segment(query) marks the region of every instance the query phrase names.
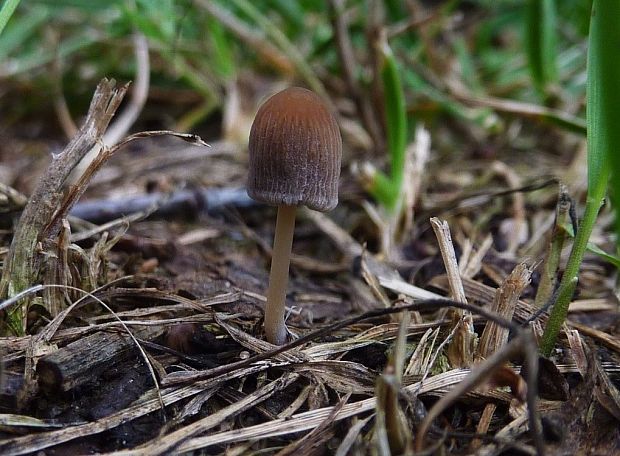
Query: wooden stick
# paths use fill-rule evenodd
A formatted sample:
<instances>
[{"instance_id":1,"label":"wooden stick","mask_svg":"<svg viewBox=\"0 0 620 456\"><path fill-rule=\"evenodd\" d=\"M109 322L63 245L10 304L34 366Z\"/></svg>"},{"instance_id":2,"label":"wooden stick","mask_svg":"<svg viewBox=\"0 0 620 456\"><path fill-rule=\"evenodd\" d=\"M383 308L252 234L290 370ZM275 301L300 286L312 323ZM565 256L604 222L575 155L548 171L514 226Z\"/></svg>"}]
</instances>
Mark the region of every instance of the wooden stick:
<instances>
[{"instance_id":1,"label":"wooden stick","mask_svg":"<svg viewBox=\"0 0 620 456\"><path fill-rule=\"evenodd\" d=\"M55 352L41 358L37 364L36 369L40 387L47 391L68 391L97 377L103 372L128 357L135 345L129 335L125 333L106 332L102 331L88 336L71 343ZM147 327L136 330L134 335L142 339L153 339L162 334L164 329L161 325L154 327Z\"/></svg>"},{"instance_id":2,"label":"wooden stick","mask_svg":"<svg viewBox=\"0 0 620 456\"><path fill-rule=\"evenodd\" d=\"M43 231L52 218L61 200L63 186L71 173L80 161L102 137L108 125L126 93L127 85L117 88L114 80L103 79L99 84L93 96L86 119L79 132L60 154L54 155L52 161L47 170L40 180L23 212L15 231L15 235L5 262L0 287L0 298L10 297L32 286L36 281L40 267L39 245ZM25 313L23 307L12 320L13 329L23 334Z\"/></svg>"}]
</instances>

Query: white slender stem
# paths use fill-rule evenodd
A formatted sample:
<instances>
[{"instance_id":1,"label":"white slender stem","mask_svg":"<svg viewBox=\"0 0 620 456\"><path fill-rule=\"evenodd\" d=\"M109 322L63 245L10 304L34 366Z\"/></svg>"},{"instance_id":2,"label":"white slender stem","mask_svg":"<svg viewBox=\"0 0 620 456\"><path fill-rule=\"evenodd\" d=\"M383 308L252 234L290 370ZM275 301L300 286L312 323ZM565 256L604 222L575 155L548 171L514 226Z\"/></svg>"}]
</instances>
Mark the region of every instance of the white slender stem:
<instances>
[{"instance_id":1,"label":"white slender stem","mask_svg":"<svg viewBox=\"0 0 620 456\"><path fill-rule=\"evenodd\" d=\"M296 206L290 206L280 205L278 209L276 227L274 239L269 285L267 292L267 301L265 309L265 331L267 340L272 344L279 345L286 343L286 331L284 319L286 291L288 282L289 268L295 222Z\"/></svg>"}]
</instances>

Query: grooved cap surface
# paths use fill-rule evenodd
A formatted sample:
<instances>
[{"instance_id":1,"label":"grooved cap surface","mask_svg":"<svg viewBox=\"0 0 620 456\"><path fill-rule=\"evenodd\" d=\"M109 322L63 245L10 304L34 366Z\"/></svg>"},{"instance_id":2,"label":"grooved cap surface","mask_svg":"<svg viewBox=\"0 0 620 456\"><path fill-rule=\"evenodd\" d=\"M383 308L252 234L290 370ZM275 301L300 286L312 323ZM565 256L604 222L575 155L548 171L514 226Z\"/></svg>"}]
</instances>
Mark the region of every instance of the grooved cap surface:
<instances>
[{"instance_id":1,"label":"grooved cap surface","mask_svg":"<svg viewBox=\"0 0 620 456\"><path fill-rule=\"evenodd\" d=\"M326 211L333 209L338 204L338 188L342 151L342 140L336 120L320 97L306 89L293 87L275 94L260 107L252 125L249 141L249 159L248 194L255 200L274 205L305 205L313 210Z\"/></svg>"}]
</instances>

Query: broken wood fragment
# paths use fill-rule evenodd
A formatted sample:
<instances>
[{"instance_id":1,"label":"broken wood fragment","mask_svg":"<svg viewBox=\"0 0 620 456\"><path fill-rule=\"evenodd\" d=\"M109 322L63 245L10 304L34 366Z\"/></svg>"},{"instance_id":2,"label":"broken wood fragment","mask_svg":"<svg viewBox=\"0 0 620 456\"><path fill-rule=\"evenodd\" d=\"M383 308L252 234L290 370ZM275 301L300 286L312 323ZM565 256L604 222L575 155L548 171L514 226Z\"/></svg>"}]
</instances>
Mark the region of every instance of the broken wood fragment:
<instances>
[{"instance_id":1,"label":"broken wood fragment","mask_svg":"<svg viewBox=\"0 0 620 456\"><path fill-rule=\"evenodd\" d=\"M62 189L70 175L80 161L102 137L107 127L126 92L128 85L117 87L114 80L103 79L99 84L93 96L85 122L78 133L61 153L54 155L49 167L41 178L23 211L18 224L14 230L15 234L8 254L4 263L2 278L0 282L0 297L4 298L13 296L36 283L42 259L40 254L44 231L54 216L62 199ZM9 315L9 324L13 332L20 335L24 333L26 311L21 305Z\"/></svg>"},{"instance_id":2,"label":"broken wood fragment","mask_svg":"<svg viewBox=\"0 0 620 456\"><path fill-rule=\"evenodd\" d=\"M127 333L107 332L102 331L88 336L71 343L55 352L41 358L37 364L36 370L40 387L47 391L68 391L78 386L86 383L98 377L101 373L125 359L135 350L135 344ZM163 334L164 329L160 326L137 329L134 334L137 338L146 339L153 339Z\"/></svg>"}]
</instances>

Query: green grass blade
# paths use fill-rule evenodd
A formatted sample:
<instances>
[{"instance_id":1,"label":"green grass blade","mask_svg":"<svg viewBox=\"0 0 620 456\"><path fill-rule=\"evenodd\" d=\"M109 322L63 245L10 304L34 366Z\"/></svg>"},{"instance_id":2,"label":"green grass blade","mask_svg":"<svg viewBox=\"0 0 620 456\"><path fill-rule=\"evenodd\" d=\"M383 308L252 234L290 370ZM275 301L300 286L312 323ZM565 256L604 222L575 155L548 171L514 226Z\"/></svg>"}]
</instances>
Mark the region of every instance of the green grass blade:
<instances>
[{"instance_id":1,"label":"green grass blade","mask_svg":"<svg viewBox=\"0 0 620 456\"><path fill-rule=\"evenodd\" d=\"M526 7L526 50L530 72L538 91L544 96L548 84L555 81L557 77L556 60L556 16L554 0L528 0Z\"/></svg>"},{"instance_id":2,"label":"green grass blade","mask_svg":"<svg viewBox=\"0 0 620 456\"><path fill-rule=\"evenodd\" d=\"M21 53L15 60L9 68L5 69L0 68L0 77L9 77L28 72L47 64L51 62L55 59L65 59L72 55L89 47L98 42L100 38L94 34L87 32L71 36L60 43L56 51L43 47L35 49L29 52Z\"/></svg>"},{"instance_id":3,"label":"green grass blade","mask_svg":"<svg viewBox=\"0 0 620 456\"><path fill-rule=\"evenodd\" d=\"M211 42L212 48L213 71L226 80L234 78L236 72L234 56L232 46L232 42L229 38L220 22L208 15L206 19L207 30L206 32Z\"/></svg>"},{"instance_id":4,"label":"green grass blade","mask_svg":"<svg viewBox=\"0 0 620 456\"><path fill-rule=\"evenodd\" d=\"M600 108L592 112L591 129L588 134L593 146L597 148L597 154L588 152L588 181L590 186L601 185L598 175L602 173L602 168L610 167L609 191L616 216L616 231L620 235L620 218L619 214L620 206L620 65L618 65L618 58L620 47L620 0L607 0L602 2L595 2L593 11L600 26L595 28L591 32L592 39L596 41L596 48L590 52L596 51L597 60L591 63L597 66L600 79L597 84L591 86L592 102ZM620 237L617 237L617 245L620 245Z\"/></svg>"},{"instance_id":5,"label":"green grass blade","mask_svg":"<svg viewBox=\"0 0 620 456\"><path fill-rule=\"evenodd\" d=\"M305 20L306 13L303 6L298 2L287 0L269 0L268 3L270 9L278 12L285 20L284 22L292 29L296 30L298 32L303 31L305 27Z\"/></svg>"},{"instance_id":6,"label":"green grass blade","mask_svg":"<svg viewBox=\"0 0 620 456\"><path fill-rule=\"evenodd\" d=\"M407 136L407 128L406 107L403 89L398 67L396 60L391 50L386 43L383 49L383 53L385 59L382 71L382 77L385 94L386 106L387 137L391 167L390 174L399 193L404 173L405 157L405 152Z\"/></svg>"},{"instance_id":7,"label":"green grass blade","mask_svg":"<svg viewBox=\"0 0 620 456\"><path fill-rule=\"evenodd\" d=\"M617 164L620 151L620 67L617 60L620 41L620 0L598 0L593 3L591 31L589 41L587 105L588 147L588 182L589 194L603 195L607 182L601 179L602 175L609 172L609 165L610 159Z\"/></svg>"},{"instance_id":8,"label":"green grass blade","mask_svg":"<svg viewBox=\"0 0 620 456\"><path fill-rule=\"evenodd\" d=\"M104 10L108 10L112 7L115 8L127 3L126 0L87 1L80 0L37 0L30 3L36 3L42 5L46 5L55 9L58 10L69 8L86 12L97 13Z\"/></svg>"},{"instance_id":9,"label":"green grass blade","mask_svg":"<svg viewBox=\"0 0 620 456\"><path fill-rule=\"evenodd\" d=\"M21 0L6 0L0 10L0 35L19 4Z\"/></svg>"},{"instance_id":10,"label":"green grass blade","mask_svg":"<svg viewBox=\"0 0 620 456\"><path fill-rule=\"evenodd\" d=\"M403 88L396 59L386 42L382 47L382 52L384 59L381 75L383 84L385 102L387 137L387 143L390 160L390 173L388 178L382 175L376 175L371 192L376 199L391 212L396 211L401 197L401 191L404 175L406 142L407 138L407 126L406 107Z\"/></svg>"},{"instance_id":11,"label":"green grass blade","mask_svg":"<svg viewBox=\"0 0 620 456\"><path fill-rule=\"evenodd\" d=\"M588 144L588 191L584 217L579 227L560 287L559 297L551 313L541 344L541 352L547 356L551 353L558 335L567 315L569 303L576 285L576 279L583 256L587 248L588 240L605 196L610 174L610 160L616 161L620 148L620 70L617 66L618 44L620 40L620 0L593 0L588 52L587 114Z\"/></svg>"},{"instance_id":12,"label":"green grass blade","mask_svg":"<svg viewBox=\"0 0 620 456\"><path fill-rule=\"evenodd\" d=\"M599 256L606 261L620 270L620 257L606 252L601 248L594 243L588 242L586 249L589 252ZM564 224L560 226L569 237L574 238L573 227L569 224Z\"/></svg>"},{"instance_id":13,"label":"green grass blade","mask_svg":"<svg viewBox=\"0 0 620 456\"><path fill-rule=\"evenodd\" d=\"M587 243L587 249L588 251L597 255L601 258L617 268L620 269L620 257L610 254L606 252L596 245L592 243Z\"/></svg>"},{"instance_id":14,"label":"green grass blade","mask_svg":"<svg viewBox=\"0 0 620 456\"><path fill-rule=\"evenodd\" d=\"M49 19L50 15L47 8L43 7L32 8L29 14L17 16L11 23L2 33L0 37L0 60L3 60L13 52L20 48L27 40L34 36L44 22Z\"/></svg>"},{"instance_id":15,"label":"green grass blade","mask_svg":"<svg viewBox=\"0 0 620 456\"><path fill-rule=\"evenodd\" d=\"M448 114L465 121L474 123L479 127L491 132L500 128L494 112L490 109L486 107L473 107L465 106L444 92L437 89L427 82L414 71L406 71L403 75L403 81L405 85L418 95L423 95L439 105L440 109ZM583 129L585 135L585 125Z\"/></svg>"}]
</instances>

